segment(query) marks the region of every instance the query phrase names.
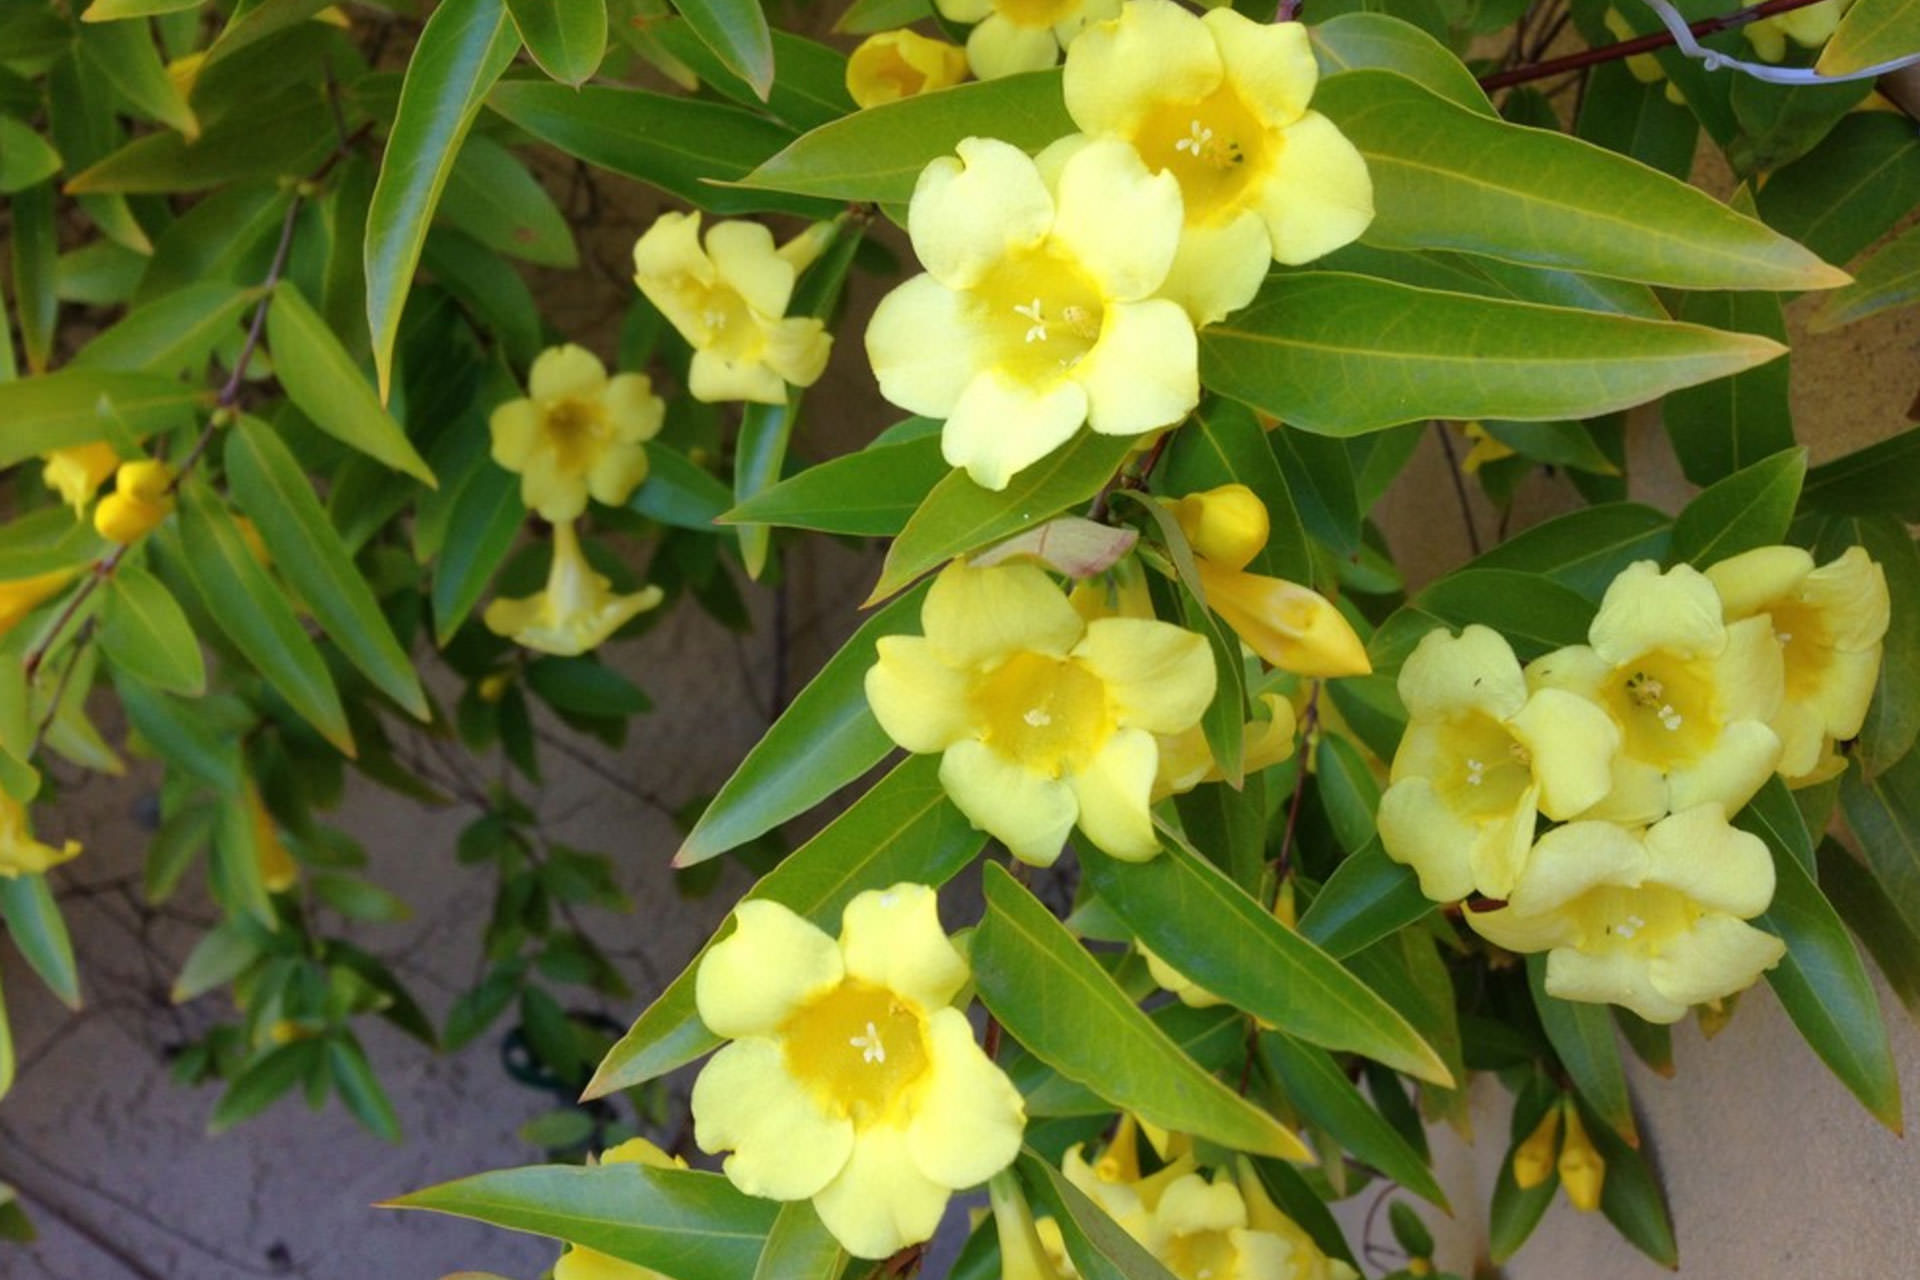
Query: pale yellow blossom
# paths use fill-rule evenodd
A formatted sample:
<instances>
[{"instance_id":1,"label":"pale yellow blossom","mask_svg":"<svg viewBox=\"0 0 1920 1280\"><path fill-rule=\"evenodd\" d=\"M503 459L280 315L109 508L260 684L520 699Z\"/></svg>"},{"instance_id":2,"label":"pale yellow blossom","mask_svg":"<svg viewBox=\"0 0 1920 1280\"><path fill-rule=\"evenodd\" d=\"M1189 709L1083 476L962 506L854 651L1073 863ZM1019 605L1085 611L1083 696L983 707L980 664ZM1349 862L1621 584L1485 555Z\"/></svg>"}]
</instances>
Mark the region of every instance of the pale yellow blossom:
<instances>
[{"instance_id":1,"label":"pale yellow blossom","mask_svg":"<svg viewBox=\"0 0 1920 1280\"><path fill-rule=\"evenodd\" d=\"M581 549L572 521L554 525L551 567L545 588L534 596L515 599L499 598L490 603L482 617L486 628L526 648L562 656L574 656L598 647L630 619L660 604L664 593L655 585L623 596L612 592L610 579L594 570Z\"/></svg>"},{"instance_id":2,"label":"pale yellow blossom","mask_svg":"<svg viewBox=\"0 0 1920 1280\"><path fill-rule=\"evenodd\" d=\"M1121 9L1121 0L934 0L939 13L952 22L975 24L965 45L967 58L975 75L983 81L1021 72L1045 70L1057 63L1062 47L1069 47L1089 21L1110 17Z\"/></svg>"},{"instance_id":3,"label":"pale yellow blossom","mask_svg":"<svg viewBox=\"0 0 1920 1280\"><path fill-rule=\"evenodd\" d=\"M968 72L967 53L957 46L904 28L872 34L863 41L850 56L844 78L849 94L860 108L868 108L960 84Z\"/></svg>"},{"instance_id":4,"label":"pale yellow blossom","mask_svg":"<svg viewBox=\"0 0 1920 1280\"><path fill-rule=\"evenodd\" d=\"M584 513L589 496L611 506L623 503L647 475L648 463L642 443L657 434L664 418L664 405L645 374L622 373L609 378L600 359L579 346L568 344L543 351L534 361L529 374L529 396L500 404L489 417L493 457L499 465L520 475L523 503L551 522L569 521Z\"/></svg>"},{"instance_id":5,"label":"pale yellow blossom","mask_svg":"<svg viewBox=\"0 0 1920 1280\"><path fill-rule=\"evenodd\" d=\"M35 838L27 808L9 793L0 789L0 878L12 879L22 874L40 874L78 855L82 847L79 842L68 839L58 849Z\"/></svg>"}]
</instances>

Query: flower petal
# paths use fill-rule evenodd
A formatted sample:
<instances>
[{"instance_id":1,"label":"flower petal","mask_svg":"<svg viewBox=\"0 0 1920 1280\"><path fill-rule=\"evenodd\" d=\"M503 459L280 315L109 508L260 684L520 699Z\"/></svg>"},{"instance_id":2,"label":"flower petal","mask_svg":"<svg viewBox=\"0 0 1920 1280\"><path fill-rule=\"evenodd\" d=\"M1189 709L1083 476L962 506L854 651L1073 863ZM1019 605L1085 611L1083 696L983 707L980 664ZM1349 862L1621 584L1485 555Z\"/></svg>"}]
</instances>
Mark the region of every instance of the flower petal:
<instances>
[{"instance_id":1,"label":"flower petal","mask_svg":"<svg viewBox=\"0 0 1920 1280\"><path fill-rule=\"evenodd\" d=\"M1676 769L1668 774L1669 807L1676 812L1715 802L1730 812L1736 812L1748 802L1777 767L1781 753L1781 741L1771 728L1756 720L1741 720L1725 726L1707 754L1685 767Z\"/></svg>"},{"instance_id":2,"label":"flower petal","mask_svg":"<svg viewBox=\"0 0 1920 1280\"><path fill-rule=\"evenodd\" d=\"M1566 821L1602 800L1612 784L1612 761L1621 741L1620 729L1600 706L1563 690L1545 688L1535 691L1505 726L1532 757L1532 772L1540 789L1539 810L1556 821Z\"/></svg>"},{"instance_id":3,"label":"flower petal","mask_svg":"<svg viewBox=\"0 0 1920 1280\"><path fill-rule=\"evenodd\" d=\"M1814 566L1812 556L1803 548L1778 545L1757 548L1715 563L1704 571L1722 601L1724 617L1730 621L1766 612L1773 606L1792 598Z\"/></svg>"},{"instance_id":4,"label":"flower petal","mask_svg":"<svg viewBox=\"0 0 1920 1280\"><path fill-rule=\"evenodd\" d=\"M922 170L909 204L908 227L916 255L934 278L953 289L967 289L1012 250L1038 244L1047 234L1054 220L1054 203L1032 159L1013 145L994 138L962 139L955 156L935 159ZM1052 48L1052 36L1044 35L1045 42Z\"/></svg>"},{"instance_id":5,"label":"flower petal","mask_svg":"<svg viewBox=\"0 0 1920 1280\"><path fill-rule=\"evenodd\" d=\"M1196 725L1214 697L1216 675L1207 641L1195 632L1158 620L1115 617L1092 621L1073 652L1106 686L1110 703L1121 725L1168 735Z\"/></svg>"},{"instance_id":6,"label":"flower petal","mask_svg":"<svg viewBox=\"0 0 1920 1280\"><path fill-rule=\"evenodd\" d=\"M737 400L781 405L787 398L787 386L779 375L762 363L730 360L710 349L695 349L690 363L688 390L695 399L709 404Z\"/></svg>"},{"instance_id":7,"label":"flower petal","mask_svg":"<svg viewBox=\"0 0 1920 1280\"><path fill-rule=\"evenodd\" d=\"M969 739L949 747L941 760L940 779L949 796L974 825L1001 841L1020 860L1036 866L1049 866L1057 859L1076 820L1079 803L1067 782L1034 774L1005 759L983 743Z\"/></svg>"},{"instance_id":8,"label":"flower petal","mask_svg":"<svg viewBox=\"0 0 1920 1280\"><path fill-rule=\"evenodd\" d=\"M541 351L534 361L529 372L529 393L536 400L549 400L569 397L596 398L607 381L605 366L595 355L574 343Z\"/></svg>"},{"instance_id":9,"label":"flower petal","mask_svg":"<svg viewBox=\"0 0 1920 1280\"><path fill-rule=\"evenodd\" d=\"M832 350L832 336L825 331L824 323L816 317L796 316L777 320L765 326L762 335L765 346L760 357L766 366L786 382L798 387L807 387L818 381L824 371Z\"/></svg>"},{"instance_id":10,"label":"flower petal","mask_svg":"<svg viewBox=\"0 0 1920 1280\"><path fill-rule=\"evenodd\" d=\"M1564 999L1623 1005L1651 1023L1674 1023L1686 1014L1688 1005L1668 998L1653 985L1649 958L1634 951L1614 950L1591 954L1560 946L1549 953L1544 985L1547 993Z\"/></svg>"},{"instance_id":11,"label":"flower petal","mask_svg":"<svg viewBox=\"0 0 1920 1280\"><path fill-rule=\"evenodd\" d=\"M917 1101L915 1114L907 1129L907 1142L917 1167L932 1181L957 1190L984 1182L1012 1162L1020 1148L1025 1120L1023 1099L1002 1070L981 1049L964 1014L950 1007L936 1011L928 1024L929 1072Z\"/></svg>"},{"instance_id":12,"label":"flower petal","mask_svg":"<svg viewBox=\"0 0 1920 1280\"><path fill-rule=\"evenodd\" d=\"M1105 435L1131 435L1175 424L1198 403L1197 342L1189 316L1176 302L1159 298L1107 307L1099 340L1070 374L1085 391L1090 429Z\"/></svg>"},{"instance_id":13,"label":"flower petal","mask_svg":"<svg viewBox=\"0 0 1920 1280\"><path fill-rule=\"evenodd\" d=\"M1654 989L1676 1005L1689 1006L1724 998L1752 985L1766 969L1773 967L1786 954L1783 940L1728 915L1707 915L1696 922L1692 929L1671 939L1649 963L1649 980Z\"/></svg>"},{"instance_id":14,"label":"flower petal","mask_svg":"<svg viewBox=\"0 0 1920 1280\"><path fill-rule=\"evenodd\" d=\"M1365 161L1355 146L1324 116L1310 110L1284 131L1277 176L1263 185L1257 200L1272 240L1273 258L1293 266L1316 259L1359 238L1374 217L1373 190Z\"/></svg>"},{"instance_id":15,"label":"flower petal","mask_svg":"<svg viewBox=\"0 0 1920 1280\"><path fill-rule=\"evenodd\" d=\"M761 223L739 220L717 221L706 234L705 246L719 279L734 290L761 318L777 318L785 314L797 274L792 263L778 256L771 231Z\"/></svg>"},{"instance_id":16,"label":"flower petal","mask_svg":"<svg viewBox=\"0 0 1920 1280\"><path fill-rule=\"evenodd\" d=\"M877 642L878 660L865 676L865 690L870 708L888 736L908 751L921 754L940 751L974 731L973 716L968 700L969 682L962 673L940 659L932 645L923 637L887 636Z\"/></svg>"},{"instance_id":17,"label":"flower petal","mask_svg":"<svg viewBox=\"0 0 1920 1280\"><path fill-rule=\"evenodd\" d=\"M1770 904L1775 888L1775 873L1772 858L1761 838L1729 825L1724 808L1708 803L1671 815L1649 828L1644 836L1651 861L1647 879L1677 890L1703 907L1744 919L1759 915Z\"/></svg>"},{"instance_id":18,"label":"flower petal","mask_svg":"<svg viewBox=\"0 0 1920 1280\"><path fill-rule=\"evenodd\" d=\"M922 272L893 289L880 302L865 333L866 350L883 396L894 405L928 417L945 418L985 362L976 328L969 317L964 296Z\"/></svg>"},{"instance_id":19,"label":"flower petal","mask_svg":"<svg viewBox=\"0 0 1920 1280\"><path fill-rule=\"evenodd\" d=\"M844 909L839 944L848 975L915 1000L929 1015L948 1005L968 979L968 968L940 924L936 893L926 885L902 883L883 890L867 890L855 896Z\"/></svg>"},{"instance_id":20,"label":"flower petal","mask_svg":"<svg viewBox=\"0 0 1920 1280\"><path fill-rule=\"evenodd\" d=\"M491 456L501 467L518 473L523 470L539 436L542 415L530 398L518 398L495 407L490 416Z\"/></svg>"},{"instance_id":21,"label":"flower petal","mask_svg":"<svg viewBox=\"0 0 1920 1280\"><path fill-rule=\"evenodd\" d=\"M649 376L637 373L619 373L610 378L601 395L601 401L616 439L624 443L641 443L657 435L664 421L665 405L663 400L655 394Z\"/></svg>"},{"instance_id":22,"label":"flower petal","mask_svg":"<svg viewBox=\"0 0 1920 1280\"><path fill-rule=\"evenodd\" d=\"M1553 913L1593 888L1605 885L1635 886L1641 883L1650 866L1649 852L1635 834L1611 823L1582 821L1570 823L1548 832L1535 845L1526 867L1508 900L1516 911L1535 916Z\"/></svg>"},{"instance_id":23,"label":"flower petal","mask_svg":"<svg viewBox=\"0 0 1920 1280\"><path fill-rule=\"evenodd\" d=\"M783 905L757 898L741 902L733 913L737 928L710 948L696 972L696 1007L704 1024L718 1036L734 1038L771 1032L801 1006L836 986L845 976L841 950L833 938Z\"/></svg>"},{"instance_id":24,"label":"flower petal","mask_svg":"<svg viewBox=\"0 0 1920 1280\"><path fill-rule=\"evenodd\" d=\"M1617 668L1658 649L1686 658L1718 654L1725 643L1725 631L1719 599L1708 579L1692 566L1679 565L1663 574L1653 561L1638 561L1617 575L1607 590L1589 632L1593 649L1608 663Z\"/></svg>"},{"instance_id":25,"label":"flower petal","mask_svg":"<svg viewBox=\"0 0 1920 1280\"><path fill-rule=\"evenodd\" d=\"M1768 615L1743 619L1726 627L1727 644L1713 664L1713 680L1717 714L1725 721L1769 719L1777 710L1785 691L1784 654Z\"/></svg>"},{"instance_id":26,"label":"flower petal","mask_svg":"<svg viewBox=\"0 0 1920 1280\"><path fill-rule=\"evenodd\" d=\"M1526 683L1519 664L1505 638L1490 628L1474 623L1455 636L1442 627L1428 632L1405 662L1398 680L1398 692L1411 718L1450 718L1477 711L1501 722L1519 714L1527 700Z\"/></svg>"},{"instance_id":27,"label":"flower petal","mask_svg":"<svg viewBox=\"0 0 1920 1280\"><path fill-rule=\"evenodd\" d=\"M1841 556L1809 574L1802 587L1802 598L1806 605L1818 611L1830 633L1831 644L1838 650L1864 650L1880 644L1890 625L1890 598L1884 571L1861 546L1851 546Z\"/></svg>"},{"instance_id":28,"label":"flower petal","mask_svg":"<svg viewBox=\"0 0 1920 1280\"><path fill-rule=\"evenodd\" d=\"M1051 28L1022 26L995 12L982 21L969 35L966 46L969 64L978 79L987 80L1024 72L1046 70L1054 65L1060 54L1059 43Z\"/></svg>"},{"instance_id":29,"label":"flower petal","mask_svg":"<svg viewBox=\"0 0 1920 1280\"><path fill-rule=\"evenodd\" d=\"M1478 832L1443 802L1427 777L1413 776L1395 780L1380 797L1376 820L1382 845L1392 859L1415 869L1423 895L1436 902L1452 902L1466 897L1476 889L1470 852Z\"/></svg>"},{"instance_id":30,"label":"flower petal","mask_svg":"<svg viewBox=\"0 0 1920 1280\"><path fill-rule=\"evenodd\" d=\"M1262 123L1274 128L1292 125L1304 114L1317 84L1319 70L1304 25L1298 22L1258 23L1227 7L1208 12L1202 20L1218 46L1229 83Z\"/></svg>"},{"instance_id":31,"label":"flower petal","mask_svg":"<svg viewBox=\"0 0 1920 1280\"><path fill-rule=\"evenodd\" d=\"M1088 395L1080 383L1066 377L1042 389L1012 380L989 368L970 380L952 409L942 433L942 455L951 466L964 467L975 484L994 491L1003 490L1014 475L1067 442L1088 416Z\"/></svg>"},{"instance_id":32,"label":"flower petal","mask_svg":"<svg viewBox=\"0 0 1920 1280\"><path fill-rule=\"evenodd\" d=\"M1182 231L1179 246L1158 295L1175 302L1187 311L1195 328L1212 324L1251 302L1273 264L1272 237L1262 216L1248 207L1221 222L1189 225Z\"/></svg>"},{"instance_id":33,"label":"flower petal","mask_svg":"<svg viewBox=\"0 0 1920 1280\"><path fill-rule=\"evenodd\" d=\"M828 1114L788 1069L782 1047L772 1039L755 1036L722 1047L704 1067L695 1082L691 1098L696 1143L706 1152L732 1151L722 1166L729 1180L746 1194L779 1200L805 1199L818 1193L844 1171L856 1141L851 1120Z\"/></svg>"},{"instance_id":34,"label":"flower petal","mask_svg":"<svg viewBox=\"0 0 1920 1280\"><path fill-rule=\"evenodd\" d=\"M1160 852L1159 838L1155 835L1148 803L1157 767L1157 748L1150 733L1137 729L1121 729L1079 770L1068 779L1078 805L1078 825L1092 843L1113 857L1131 861L1145 861Z\"/></svg>"},{"instance_id":35,"label":"flower petal","mask_svg":"<svg viewBox=\"0 0 1920 1280\"><path fill-rule=\"evenodd\" d=\"M1046 574L1035 565L1016 563L976 569L955 561L937 577L922 607L923 631L942 661L965 672L997 663L1017 652L1028 651L1065 658L1083 638L1086 625Z\"/></svg>"},{"instance_id":36,"label":"flower petal","mask_svg":"<svg viewBox=\"0 0 1920 1280\"><path fill-rule=\"evenodd\" d=\"M813 1205L829 1231L852 1256L870 1259L886 1258L906 1246L932 1237L952 1192L922 1173L910 1152L906 1130L876 1125L859 1133L840 1175L813 1196Z\"/></svg>"},{"instance_id":37,"label":"flower petal","mask_svg":"<svg viewBox=\"0 0 1920 1280\"><path fill-rule=\"evenodd\" d=\"M1152 296L1165 278L1180 239L1183 217L1182 193L1177 179L1169 172L1151 173L1131 144L1115 138L1100 138L1078 149L1062 167L1055 193L1056 210L1051 243L1071 256L1095 282L1106 301L1135 302Z\"/></svg>"},{"instance_id":38,"label":"flower petal","mask_svg":"<svg viewBox=\"0 0 1920 1280\"><path fill-rule=\"evenodd\" d=\"M587 472L586 480L588 489L594 499L609 506L618 506L624 503L648 476L649 460L644 448L636 444L614 444L606 447Z\"/></svg>"},{"instance_id":39,"label":"flower petal","mask_svg":"<svg viewBox=\"0 0 1920 1280\"><path fill-rule=\"evenodd\" d=\"M1138 0L1122 9L1119 19L1093 24L1079 34L1070 47L1062 79L1067 112L1081 129L1091 133L1131 136L1150 112L1161 103L1199 102L1220 86L1226 69L1213 36L1194 16L1169 0Z\"/></svg>"}]
</instances>

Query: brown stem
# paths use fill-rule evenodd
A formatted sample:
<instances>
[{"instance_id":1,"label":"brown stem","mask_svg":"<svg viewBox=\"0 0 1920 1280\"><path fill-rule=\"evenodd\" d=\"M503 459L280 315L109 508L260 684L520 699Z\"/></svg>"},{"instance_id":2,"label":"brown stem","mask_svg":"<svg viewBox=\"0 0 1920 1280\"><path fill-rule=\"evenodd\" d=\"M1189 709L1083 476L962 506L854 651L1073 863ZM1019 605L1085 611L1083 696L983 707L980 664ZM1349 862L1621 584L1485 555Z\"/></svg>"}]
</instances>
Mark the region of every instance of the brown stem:
<instances>
[{"instance_id":1,"label":"brown stem","mask_svg":"<svg viewBox=\"0 0 1920 1280\"><path fill-rule=\"evenodd\" d=\"M1297 730L1299 741L1295 751L1296 772L1295 787L1290 800L1279 851L1273 861L1277 878L1283 883L1290 872L1293 847L1297 825L1303 803L1308 761L1307 757L1312 748L1312 737L1317 725L1317 704L1323 685L1315 681L1306 705L1300 715Z\"/></svg>"},{"instance_id":2,"label":"brown stem","mask_svg":"<svg viewBox=\"0 0 1920 1280\"><path fill-rule=\"evenodd\" d=\"M1480 78L1479 83L1483 89L1494 90L1585 68L1672 46L1676 42L1672 33L1664 30L1611 45L1591 48L1572 54L1496 72ZM1729 14L1704 19L1691 24L1688 29L1697 37L1706 37L1768 17L1806 7L1820 0L1764 0L1764 2Z\"/></svg>"}]
</instances>

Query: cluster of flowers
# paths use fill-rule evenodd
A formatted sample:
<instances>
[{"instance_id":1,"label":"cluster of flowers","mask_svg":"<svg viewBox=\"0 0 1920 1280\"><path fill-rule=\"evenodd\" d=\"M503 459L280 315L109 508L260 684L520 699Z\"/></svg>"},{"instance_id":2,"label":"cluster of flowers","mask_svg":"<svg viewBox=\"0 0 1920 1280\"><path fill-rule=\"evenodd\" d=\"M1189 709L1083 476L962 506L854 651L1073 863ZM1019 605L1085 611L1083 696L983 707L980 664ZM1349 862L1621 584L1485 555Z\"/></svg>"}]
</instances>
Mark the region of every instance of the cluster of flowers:
<instances>
[{"instance_id":1,"label":"cluster of flowers","mask_svg":"<svg viewBox=\"0 0 1920 1280\"><path fill-rule=\"evenodd\" d=\"M1881 568L1857 546L1821 567L1801 548L1770 545L1699 570L1636 562L1609 584L1584 645L1554 650L1522 668L1504 638L1484 626L1428 633L1407 660L1397 682L1409 719L1377 821L1386 852L1416 870L1424 894L1442 903L1466 899L1464 919L1482 937L1510 951L1547 953L1546 990L1561 998L1622 1004L1649 1021L1668 1023L1749 986L1784 953L1780 940L1745 923L1768 908L1774 888L1773 862L1763 842L1728 822L1776 771L1795 787L1819 782L1846 767L1835 746L1860 732L1877 677L1890 602ZM1542 818L1555 825L1535 838Z\"/></svg>"}]
</instances>

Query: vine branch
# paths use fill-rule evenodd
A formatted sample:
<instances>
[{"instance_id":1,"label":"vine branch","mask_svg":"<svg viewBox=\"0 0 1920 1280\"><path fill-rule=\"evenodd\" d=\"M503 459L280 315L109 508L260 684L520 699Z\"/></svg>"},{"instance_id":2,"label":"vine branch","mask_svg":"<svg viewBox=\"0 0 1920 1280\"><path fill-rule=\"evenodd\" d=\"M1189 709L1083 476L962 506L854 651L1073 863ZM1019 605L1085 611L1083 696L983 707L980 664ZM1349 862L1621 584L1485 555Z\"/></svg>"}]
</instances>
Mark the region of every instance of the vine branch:
<instances>
[{"instance_id":1,"label":"vine branch","mask_svg":"<svg viewBox=\"0 0 1920 1280\"><path fill-rule=\"evenodd\" d=\"M1535 62L1479 77L1481 87L1490 91L1582 69L1673 46L1679 42L1671 30L1658 32L1610 45L1587 49L1558 58ZM1694 22L1686 28L1694 37L1710 36L1772 16L1810 6L1820 0L1763 0L1763 2L1731 13Z\"/></svg>"}]
</instances>

